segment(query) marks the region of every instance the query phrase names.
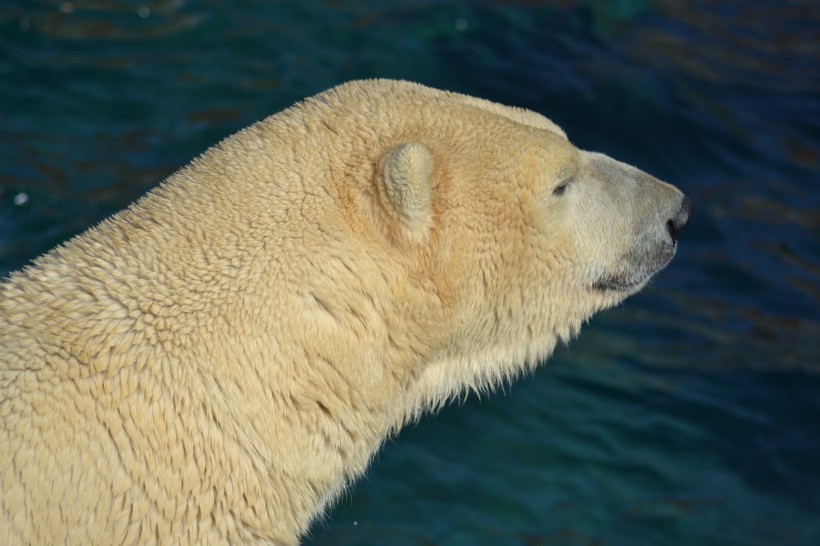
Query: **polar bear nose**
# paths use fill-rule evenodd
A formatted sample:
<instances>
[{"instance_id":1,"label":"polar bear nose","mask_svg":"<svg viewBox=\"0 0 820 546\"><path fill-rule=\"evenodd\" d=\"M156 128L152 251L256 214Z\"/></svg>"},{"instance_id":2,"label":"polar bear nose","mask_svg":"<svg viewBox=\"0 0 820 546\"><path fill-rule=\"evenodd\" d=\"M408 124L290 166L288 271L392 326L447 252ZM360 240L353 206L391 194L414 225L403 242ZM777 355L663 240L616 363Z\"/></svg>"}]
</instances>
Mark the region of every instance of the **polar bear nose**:
<instances>
[{"instance_id":1,"label":"polar bear nose","mask_svg":"<svg viewBox=\"0 0 820 546\"><path fill-rule=\"evenodd\" d=\"M674 217L667 222L667 228L674 243L677 239L677 235L688 223L693 210L693 206L691 201L688 197L684 196L680 207Z\"/></svg>"}]
</instances>

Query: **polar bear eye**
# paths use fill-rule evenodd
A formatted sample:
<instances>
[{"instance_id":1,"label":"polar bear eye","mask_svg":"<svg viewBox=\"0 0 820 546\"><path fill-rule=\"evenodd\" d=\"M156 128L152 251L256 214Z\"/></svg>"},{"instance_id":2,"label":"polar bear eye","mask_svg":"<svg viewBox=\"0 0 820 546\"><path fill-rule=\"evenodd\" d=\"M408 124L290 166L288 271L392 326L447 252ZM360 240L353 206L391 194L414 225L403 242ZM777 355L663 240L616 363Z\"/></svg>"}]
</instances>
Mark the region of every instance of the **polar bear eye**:
<instances>
[{"instance_id":1,"label":"polar bear eye","mask_svg":"<svg viewBox=\"0 0 820 546\"><path fill-rule=\"evenodd\" d=\"M566 180L560 185L553 189L553 195L558 196L562 196L566 191L571 181L570 180Z\"/></svg>"}]
</instances>

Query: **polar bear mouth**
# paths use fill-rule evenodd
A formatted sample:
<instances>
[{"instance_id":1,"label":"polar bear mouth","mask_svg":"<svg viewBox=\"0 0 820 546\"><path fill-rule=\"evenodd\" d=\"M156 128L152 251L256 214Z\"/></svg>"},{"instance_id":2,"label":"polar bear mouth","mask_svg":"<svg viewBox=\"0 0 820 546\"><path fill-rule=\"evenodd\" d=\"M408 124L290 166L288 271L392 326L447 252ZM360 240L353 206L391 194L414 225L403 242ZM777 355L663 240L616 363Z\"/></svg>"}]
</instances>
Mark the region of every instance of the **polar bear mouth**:
<instances>
[{"instance_id":1,"label":"polar bear mouth","mask_svg":"<svg viewBox=\"0 0 820 546\"><path fill-rule=\"evenodd\" d=\"M592 284L592 289L598 291L635 292L639 290L656 274L666 267L671 261L677 251L677 242L670 245L665 245L662 250L654 254L651 258L638 261L637 265L616 273L604 275Z\"/></svg>"},{"instance_id":2,"label":"polar bear mouth","mask_svg":"<svg viewBox=\"0 0 820 546\"><path fill-rule=\"evenodd\" d=\"M619 274L601 278L592 285L593 290L600 291L614 291L625 292L640 289L651 278L652 274L646 275L637 275Z\"/></svg>"}]
</instances>

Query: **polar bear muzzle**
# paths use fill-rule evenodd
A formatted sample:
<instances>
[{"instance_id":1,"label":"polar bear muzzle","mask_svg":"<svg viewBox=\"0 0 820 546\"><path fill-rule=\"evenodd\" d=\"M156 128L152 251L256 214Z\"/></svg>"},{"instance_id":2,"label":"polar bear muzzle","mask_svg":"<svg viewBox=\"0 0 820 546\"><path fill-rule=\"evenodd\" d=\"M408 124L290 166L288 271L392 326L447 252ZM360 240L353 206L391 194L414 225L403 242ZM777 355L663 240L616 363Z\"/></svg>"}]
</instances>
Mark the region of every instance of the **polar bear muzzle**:
<instances>
[{"instance_id":1,"label":"polar bear muzzle","mask_svg":"<svg viewBox=\"0 0 820 546\"><path fill-rule=\"evenodd\" d=\"M690 220L693 208L691 200L675 187L659 180L638 169L597 153L583 152L584 180L588 197L584 203L593 203L577 214L584 214L580 236L597 246L596 262L588 267L595 274L591 285L594 290L612 290L622 292L635 292L672 260L677 249L677 237Z\"/></svg>"}]
</instances>

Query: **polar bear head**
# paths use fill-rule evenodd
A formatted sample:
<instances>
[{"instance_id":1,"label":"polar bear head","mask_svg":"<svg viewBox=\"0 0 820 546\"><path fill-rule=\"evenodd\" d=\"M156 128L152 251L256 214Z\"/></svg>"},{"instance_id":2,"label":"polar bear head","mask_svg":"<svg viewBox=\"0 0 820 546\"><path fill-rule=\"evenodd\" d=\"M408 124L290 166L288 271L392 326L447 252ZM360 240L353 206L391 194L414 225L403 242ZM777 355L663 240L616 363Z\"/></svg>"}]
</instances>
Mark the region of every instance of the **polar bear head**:
<instances>
[{"instance_id":1,"label":"polar bear head","mask_svg":"<svg viewBox=\"0 0 820 546\"><path fill-rule=\"evenodd\" d=\"M693 206L677 188L603 154L577 149L558 126L538 113L402 82L377 81L348 84L322 99L356 105L346 122L358 128L354 119L369 115L368 131L351 133L374 152L365 162L373 168L346 180L361 179L352 200L356 219L374 228L390 251L407 257L411 275L430 289L441 304L441 315L436 315L427 336L436 347L418 373L408 401L410 413L436 405L467 388L480 389L534 365L550 353L558 340L568 340L593 313L611 306L640 290L676 253L678 232L687 224Z\"/></svg>"}]
</instances>

